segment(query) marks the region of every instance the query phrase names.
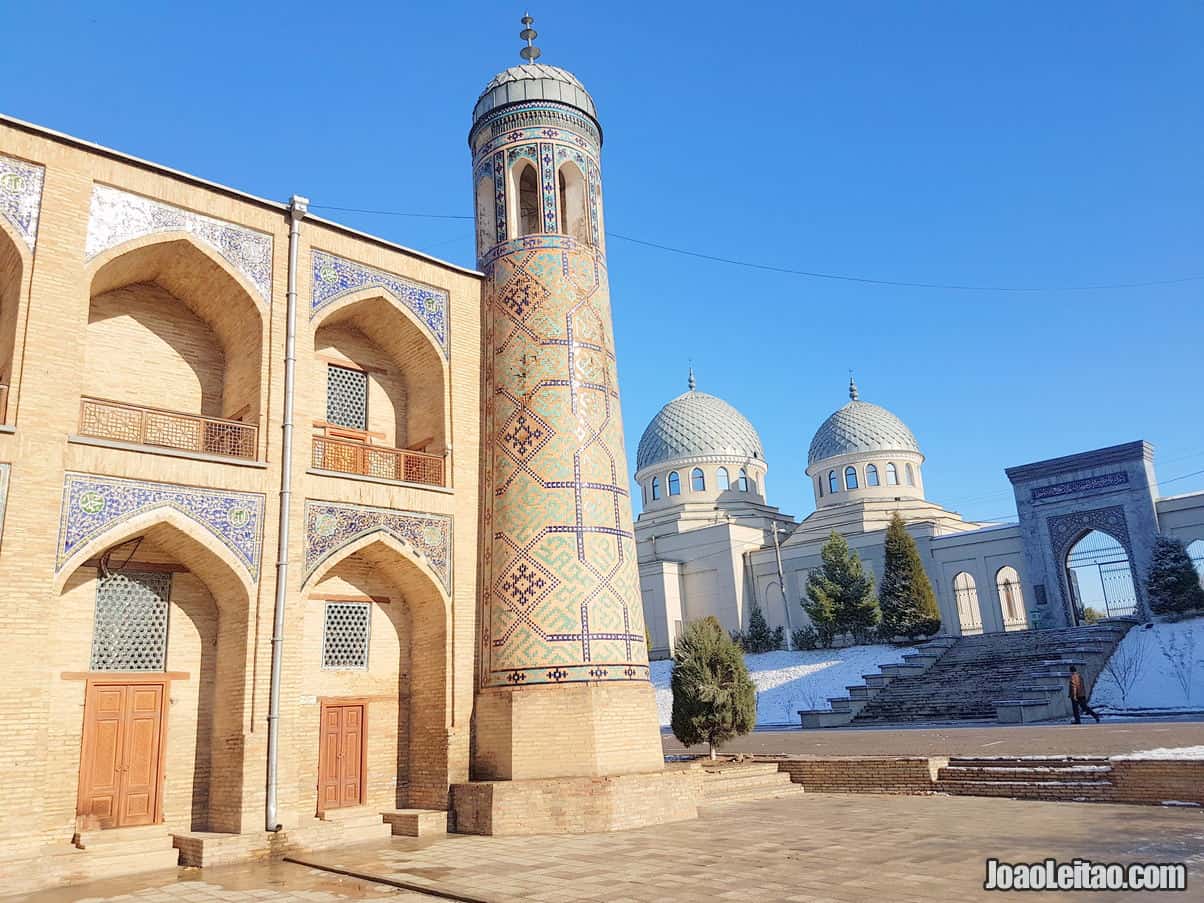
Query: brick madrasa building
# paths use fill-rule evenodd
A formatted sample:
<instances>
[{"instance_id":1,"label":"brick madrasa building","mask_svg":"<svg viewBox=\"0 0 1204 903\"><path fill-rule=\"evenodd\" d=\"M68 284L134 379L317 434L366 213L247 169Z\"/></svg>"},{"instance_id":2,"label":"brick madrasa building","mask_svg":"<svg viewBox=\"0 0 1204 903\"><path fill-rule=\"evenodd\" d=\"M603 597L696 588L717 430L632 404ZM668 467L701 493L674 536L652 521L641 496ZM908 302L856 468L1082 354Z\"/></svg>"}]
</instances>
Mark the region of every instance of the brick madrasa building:
<instances>
[{"instance_id":1,"label":"brick madrasa building","mask_svg":"<svg viewBox=\"0 0 1204 903\"><path fill-rule=\"evenodd\" d=\"M5 598L0 633L6 778L0 785L0 871L35 886L161 866L229 861L292 845L325 846L390 833L420 831L449 820L458 831L497 833L603 830L692 817L696 800L684 774L664 772L641 610L608 295L598 119L593 99L570 72L536 63L532 47L523 64L496 75L476 102L470 131L480 272L467 270L309 214L303 197L282 205L19 121L0 119L0 465L6 496L0 559Z\"/></svg>"}]
</instances>

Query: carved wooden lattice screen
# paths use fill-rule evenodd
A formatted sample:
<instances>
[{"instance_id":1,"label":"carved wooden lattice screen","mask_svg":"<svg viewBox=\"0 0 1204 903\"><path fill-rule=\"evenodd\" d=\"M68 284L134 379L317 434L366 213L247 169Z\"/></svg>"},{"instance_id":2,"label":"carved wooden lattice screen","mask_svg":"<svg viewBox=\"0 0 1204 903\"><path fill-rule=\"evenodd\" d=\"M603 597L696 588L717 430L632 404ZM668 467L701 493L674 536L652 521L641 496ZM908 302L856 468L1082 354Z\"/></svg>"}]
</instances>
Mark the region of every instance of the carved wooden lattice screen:
<instances>
[{"instance_id":1,"label":"carved wooden lattice screen","mask_svg":"<svg viewBox=\"0 0 1204 903\"><path fill-rule=\"evenodd\" d=\"M171 580L171 573L142 573L124 572L101 578L97 585L96 608L90 669L94 671L165 671Z\"/></svg>"}]
</instances>

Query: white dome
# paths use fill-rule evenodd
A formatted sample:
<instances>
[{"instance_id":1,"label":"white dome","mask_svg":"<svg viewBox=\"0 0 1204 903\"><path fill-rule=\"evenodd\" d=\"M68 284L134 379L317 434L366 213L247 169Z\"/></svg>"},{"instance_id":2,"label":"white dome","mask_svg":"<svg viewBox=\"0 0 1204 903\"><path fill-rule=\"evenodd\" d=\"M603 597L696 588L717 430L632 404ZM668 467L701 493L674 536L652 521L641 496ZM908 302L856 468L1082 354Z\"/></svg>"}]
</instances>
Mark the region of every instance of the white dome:
<instances>
[{"instance_id":1,"label":"white dome","mask_svg":"<svg viewBox=\"0 0 1204 903\"><path fill-rule=\"evenodd\" d=\"M765 461L761 440L755 428L739 411L721 398L694 390L691 373L691 389L666 404L651 421L641 437L637 452L637 470L679 459L710 457Z\"/></svg>"},{"instance_id":2,"label":"white dome","mask_svg":"<svg viewBox=\"0 0 1204 903\"><path fill-rule=\"evenodd\" d=\"M898 451L920 453L918 444L912 432L899 418L887 409L858 399L856 385L850 382L851 400L827 418L814 435L808 452L808 466L826 459L859 452Z\"/></svg>"},{"instance_id":3,"label":"white dome","mask_svg":"<svg viewBox=\"0 0 1204 903\"><path fill-rule=\"evenodd\" d=\"M567 70L540 63L525 63L505 70L494 77L480 94L473 113L474 122L489 111L512 103L533 100L551 100L568 104L581 110L596 120L597 114L595 103L579 79Z\"/></svg>"}]
</instances>

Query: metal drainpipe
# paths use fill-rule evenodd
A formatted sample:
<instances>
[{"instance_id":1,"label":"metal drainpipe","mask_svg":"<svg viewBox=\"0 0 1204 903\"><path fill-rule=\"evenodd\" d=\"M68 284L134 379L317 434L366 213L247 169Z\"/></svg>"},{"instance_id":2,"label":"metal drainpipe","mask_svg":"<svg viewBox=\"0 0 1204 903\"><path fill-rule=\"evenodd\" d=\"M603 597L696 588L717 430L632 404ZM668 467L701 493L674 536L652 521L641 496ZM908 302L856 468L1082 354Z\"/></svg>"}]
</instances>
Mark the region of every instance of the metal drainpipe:
<instances>
[{"instance_id":1,"label":"metal drainpipe","mask_svg":"<svg viewBox=\"0 0 1204 903\"><path fill-rule=\"evenodd\" d=\"M277 818L278 756L280 693L283 638L287 592L294 414L294 388L295 384L298 250L300 239L300 223L308 210L308 199L295 195L290 199L290 223L288 257L285 367L284 372L284 400L282 434L280 504L272 650L268 723L268 738L265 827L268 832L279 832L282 827Z\"/></svg>"}]
</instances>

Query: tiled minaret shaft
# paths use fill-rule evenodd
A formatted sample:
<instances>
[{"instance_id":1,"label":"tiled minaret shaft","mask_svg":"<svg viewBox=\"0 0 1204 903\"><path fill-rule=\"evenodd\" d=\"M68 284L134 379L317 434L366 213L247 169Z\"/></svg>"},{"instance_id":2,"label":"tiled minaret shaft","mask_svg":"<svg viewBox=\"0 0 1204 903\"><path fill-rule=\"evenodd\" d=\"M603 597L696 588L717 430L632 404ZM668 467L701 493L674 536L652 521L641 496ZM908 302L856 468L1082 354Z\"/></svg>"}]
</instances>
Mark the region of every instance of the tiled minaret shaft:
<instances>
[{"instance_id":1,"label":"tiled minaret shaft","mask_svg":"<svg viewBox=\"0 0 1204 903\"><path fill-rule=\"evenodd\" d=\"M599 157L602 138L593 101L578 80L566 71L531 62L498 75L478 100L469 140L473 156L479 267L485 274L484 468L480 687L476 702L475 777L509 779L656 771L662 767L658 722L649 675L622 430L606 264Z\"/></svg>"}]
</instances>

